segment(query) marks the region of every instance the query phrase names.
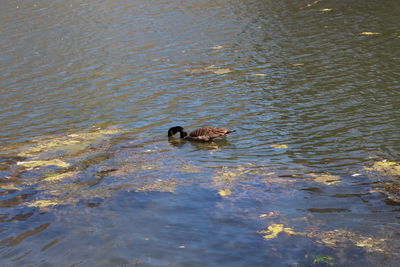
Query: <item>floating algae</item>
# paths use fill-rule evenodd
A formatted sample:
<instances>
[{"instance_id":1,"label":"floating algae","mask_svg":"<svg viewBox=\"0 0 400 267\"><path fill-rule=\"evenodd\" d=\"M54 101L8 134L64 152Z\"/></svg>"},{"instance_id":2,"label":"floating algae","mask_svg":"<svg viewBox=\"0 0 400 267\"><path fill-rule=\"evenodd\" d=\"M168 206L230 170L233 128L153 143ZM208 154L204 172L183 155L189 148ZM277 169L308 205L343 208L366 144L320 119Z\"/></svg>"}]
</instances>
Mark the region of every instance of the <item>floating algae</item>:
<instances>
[{"instance_id":1,"label":"floating algae","mask_svg":"<svg viewBox=\"0 0 400 267\"><path fill-rule=\"evenodd\" d=\"M17 156L24 157L33 157L38 155L60 153L73 154L78 152L83 151L92 146L100 143L110 138L110 136L120 133L120 129L102 129L90 132L86 132L77 134L72 134L56 137L49 139L38 139L33 141L34 144L23 150L18 153Z\"/></svg>"},{"instance_id":2,"label":"floating algae","mask_svg":"<svg viewBox=\"0 0 400 267\"><path fill-rule=\"evenodd\" d=\"M370 171L376 172L381 175L388 176L395 176L400 177L400 163L391 161L384 160L373 163L371 167L364 167L365 170Z\"/></svg>"},{"instance_id":3,"label":"floating algae","mask_svg":"<svg viewBox=\"0 0 400 267\"><path fill-rule=\"evenodd\" d=\"M22 190L30 190L35 192L35 198L21 203L29 207L42 209L46 211L60 205L68 205L81 202L85 202L108 197L117 190L153 191L174 193L177 185L181 184L176 178L172 178L174 171L178 174L201 172L200 168L189 165L181 160L177 161L182 164L173 164L170 157L161 152L169 151L169 146L157 145L153 142L143 142L135 146L128 146L121 149L112 145L113 135L120 131L114 130L110 131L100 130L95 132L73 134L52 138L40 139L32 141L30 146L26 146L19 150L19 157L25 156L15 167L15 172ZM165 177L161 181L160 176Z\"/></svg>"},{"instance_id":4,"label":"floating algae","mask_svg":"<svg viewBox=\"0 0 400 267\"><path fill-rule=\"evenodd\" d=\"M215 171L213 177L212 175L213 184L212 184L214 188L218 189L218 194L223 197L232 195L233 190L238 187L243 186L243 182L250 178L245 175L249 170L241 166L234 168L224 167Z\"/></svg>"},{"instance_id":5,"label":"floating algae","mask_svg":"<svg viewBox=\"0 0 400 267\"><path fill-rule=\"evenodd\" d=\"M379 176L379 182L373 186L374 189L386 195L390 202L400 203L400 163L392 161L382 160L383 161L378 161L367 167L364 167L364 170L368 171L373 175Z\"/></svg>"},{"instance_id":6,"label":"floating algae","mask_svg":"<svg viewBox=\"0 0 400 267\"><path fill-rule=\"evenodd\" d=\"M9 184L0 184L0 189L7 190L20 190L17 186L11 183L7 183Z\"/></svg>"},{"instance_id":7,"label":"floating algae","mask_svg":"<svg viewBox=\"0 0 400 267\"><path fill-rule=\"evenodd\" d=\"M315 182L320 183L327 185L336 185L340 183L340 177L335 175L326 174L322 174L308 173L310 174L306 174L311 177Z\"/></svg>"},{"instance_id":8,"label":"floating algae","mask_svg":"<svg viewBox=\"0 0 400 267\"><path fill-rule=\"evenodd\" d=\"M111 189L107 188L107 184L94 187L110 170L109 169L96 172L96 165L110 158L112 154L104 152L111 146L111 138L121 131L117 129L98 129L94 131L33 140L30 145L19 150L17 157L22 159L16 165L16 172L12 175L17 177L21 186L20 190L30 189L34 188L37 193L37 200L25 204L29 207L36 207L42 209L47 209L62 204L69 204L78 202L84 200L89 200L95 198L103 198L109 196ZM78 179L86 176L91 181L82 183Z\"/></svg>"},{"instance_id":9,"label":"floating algae","mask_svg":"<svg viewBox=\"0 0 400 267\"><path fill-rule=\"evenodd\" d=\"M295 235L300 233L298 233L294 232L292 228L286 227L285 228L283 224L272 224L268 226L267 230L263 230L256 232L260 234L266 234L262 236L265 239L271 239L275 238L281 233L285 233L291 235Z\"/></svg>"},{"instance_id":10,"label":"floating algae","mask_svg":"<svg viewBox=\"0 0 400 267\"><path fill-rule=\"evenodd\" d=\"M265 186L271 190L280 189L284 190L288 194L294 191L287 188L293 188L293 183L298 182L297 176L286 174L287 173L274 170L269 167L261 166L256 166L252 164L244 164L232 167L224 167L214 170L212 178L212 186L218 190L229 190L237 195L241 195L243 194L247 195L250 193L255 197L266 197L261 191L266 190ZM260 188L260 184L266 185Z\"/></svg>"},{"instance_id":11,"label":"floating algae","mask_svg":"<svg viewBox=\"0 0 400 267\"><path fill-rule=\"evenodd\" d=\"M352 232L342 229L337 229L329 231L316 231L310 230L302 232L295 232L292 228L283 226L285 224L270 224L266 230L257 231L257 233L262 234L264 239L272 239L277 238L279 234L284 233L289 235L300 236L306 237L314 240L318 243L333 249L344 248L348 247L352 245L357 247L364 248L368 252L382 252L380 253L388 252L390 248L386 243L387 239L381 238L376 238L365 236Z\"/></svg>"},{"instance_id":12,"label":"floating algae","mask_svg":"<svg viewBox=\"0 0 400 267\"><path fill-rule=\"evenodd\" d=\"M356 233L352 232L342 229L336 229L331 231L321 232L307 232L303 234L308 237L316 240L316 242L328 247L333 248L342 248L347 247L349 243L354 245L365 249L369 252L384 252L389 249L385 243L386 239L380 239L369 237L363 236Z\"/></svg>"},{"instance_id":13,"label":"floating algae","mask_svg":"<svg viewBox=\"0 0 400 267\"><path fill-rule=\"evenodd\" d=\"M61 201L58 200L58 202L54 197L53 199L37 200L28 204L28 207L34 207L43 208L51 206L55 206L61 204L62 204Z\"/></svg>"},{"instance_id":14,"label":"floating algae","mask_svg":"<svg viewBox=\"0 0 400 267\"><path fill-rule=\"evenodd\" d=\"M41 181L50 182L54 182L63 180L63 179L76 176L79 172L75 171L70 171L72 172L58 173L54 173L46 175L46 178Z\"/></svg>"},{"instance_id":15,"label":"floating algae","mask_svg":"<svg viewBox=\"0 0 400 267\"><path fill-rule=\"evenodd\" d=\"M218 191L218 194L223 197L226 197L231 195L232 193L233 192L229 189L222 189Z\"/></svg>"},{"instance_id":16,"label":"floating algae","mask_svg":"<svg viewBox=\"0 0 400 267\"><path fill-rule=\"evenodd\" d=\"M36 168L50 166L54 166L62 168L65 168L70 166L70 164L66 162L59 159L53 159L51 160L35 160L18 162L17 165L23 166L24 167L28 169L28 170Z\"/></svg>"},{"instance_id":17,"label":"floating algae","mask_svg":"<svg viewBox=\"0 0 400 267\"><path fill-rule=\"evenodd\" d=\"M374 189L386 195L386 196L390 203L391 202L398 204L400 203L400 181L385 181L378 184L374 185Z\"/></svg>"}]
</instances>

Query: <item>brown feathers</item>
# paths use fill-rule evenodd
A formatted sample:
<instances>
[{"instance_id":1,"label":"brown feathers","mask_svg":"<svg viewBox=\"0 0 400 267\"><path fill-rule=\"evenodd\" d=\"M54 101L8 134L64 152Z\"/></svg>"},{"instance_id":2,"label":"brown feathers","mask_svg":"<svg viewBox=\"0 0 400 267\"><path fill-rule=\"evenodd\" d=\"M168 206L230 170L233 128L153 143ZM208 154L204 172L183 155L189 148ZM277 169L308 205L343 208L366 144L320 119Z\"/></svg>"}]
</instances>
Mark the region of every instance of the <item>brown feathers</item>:
<instances>
[{"instance_id":1,"label":"brown feathers","mask_svg":"<svg viewBox=\"0 0 400 267\"><path fill-rule=\"evenodd\" d=\"M187 138L190 139L206 141L209 141L216 138L224 136L232 132L232 130L221 128L209 126L205 126L197 129L191 132Z\"/></svg>"},{"instance_id":2,"label":"brown feathers","mask_svg":"<svg viewBox=\"0 0 400 267\"><path fill-rule=\"evenodd\" d=\"M191 132L187 135L185 130L181 127L179 126L175 126L177 127L172 127L168 132L168 136L171 136L176 133L179 132L181 133L181 138L192 140L203 141L211 141L216 138L225 136L230 133L235 131L233 130L209 126L202 127L195 130Z\"/></svg>"}]
</instances>

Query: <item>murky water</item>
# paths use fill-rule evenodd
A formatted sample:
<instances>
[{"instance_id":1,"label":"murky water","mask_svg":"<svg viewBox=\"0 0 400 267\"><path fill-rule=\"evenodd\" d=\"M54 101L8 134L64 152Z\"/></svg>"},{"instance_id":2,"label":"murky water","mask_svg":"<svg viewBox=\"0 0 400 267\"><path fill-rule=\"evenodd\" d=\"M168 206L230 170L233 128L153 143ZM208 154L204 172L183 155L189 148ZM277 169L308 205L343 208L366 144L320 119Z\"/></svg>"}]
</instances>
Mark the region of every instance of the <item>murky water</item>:
<instances>
[{"instance_id":1,"label":"murky water","mask_svg":"<svg viewBox=\"0 0 400 267\"><path fill-rule=\"evenodd\" d=\"M399 15L400 5L397 1L177 1L52 1L3 1L0 10L0 91L0 261L2 266L288 266L397 266L399 259L400 87L399 83L400 45ZM190 130L202 125L214 125L237 130L226 139L208 143L191 143L165 137L168 127L181 125Z\"/></svg>"}]
</instances>

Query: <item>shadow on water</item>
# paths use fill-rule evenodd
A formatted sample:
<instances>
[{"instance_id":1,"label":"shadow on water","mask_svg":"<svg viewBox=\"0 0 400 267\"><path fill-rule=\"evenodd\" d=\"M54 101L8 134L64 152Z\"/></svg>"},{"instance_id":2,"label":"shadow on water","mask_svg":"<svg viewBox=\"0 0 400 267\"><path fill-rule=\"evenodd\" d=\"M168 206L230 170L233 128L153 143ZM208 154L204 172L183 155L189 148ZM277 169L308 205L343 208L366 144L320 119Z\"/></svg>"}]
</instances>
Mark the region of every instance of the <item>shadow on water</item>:
<instances>
[{"instance_id":1,"label":"shadow on water","mask_svg":"<svg viewBox=\"0 0 400 267\"><path fill-rule=\"evenodd\" d=\"M197 150L210 150L221 149L228 146L231 147L234 145L230 142L225 138L216 139L211 142L194 141L190 141L178 138L170 137L169 136L168 141L172 146L179 148L189 144Z\"/></svg>"}]
</instances>

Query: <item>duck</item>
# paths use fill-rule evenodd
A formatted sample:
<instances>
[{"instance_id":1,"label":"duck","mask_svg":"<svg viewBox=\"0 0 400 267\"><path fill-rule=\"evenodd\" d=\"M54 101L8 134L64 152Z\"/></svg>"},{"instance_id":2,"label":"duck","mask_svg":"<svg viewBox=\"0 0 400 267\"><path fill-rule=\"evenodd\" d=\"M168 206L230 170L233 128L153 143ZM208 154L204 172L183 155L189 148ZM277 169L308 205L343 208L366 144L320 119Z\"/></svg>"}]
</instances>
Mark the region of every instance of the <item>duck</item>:
<instances>
[{"instance_id":1,"label":"duck","mask_svg":"<svg viewBox=\"0 0 400 267\"><path fill-rule=\"evenodd\" d=\"M230 133L235 132L235 130L231 130L223 128L216 127L210 126L206 126L196 129L188 134L186 130L182 127L180 126L176 126L171 128L168 130L168 137L172 137L174 135L179 132L180 134L180 138L188 140L199 141L211 141L216 138L223 137Z\"/></svg>"}]
</instances>

